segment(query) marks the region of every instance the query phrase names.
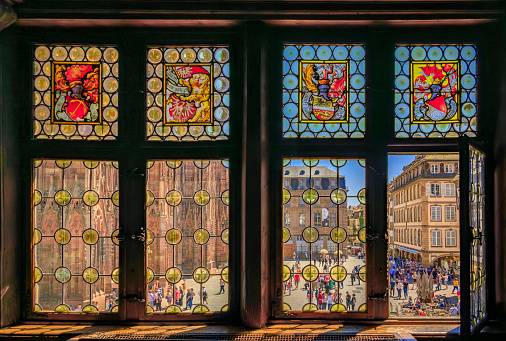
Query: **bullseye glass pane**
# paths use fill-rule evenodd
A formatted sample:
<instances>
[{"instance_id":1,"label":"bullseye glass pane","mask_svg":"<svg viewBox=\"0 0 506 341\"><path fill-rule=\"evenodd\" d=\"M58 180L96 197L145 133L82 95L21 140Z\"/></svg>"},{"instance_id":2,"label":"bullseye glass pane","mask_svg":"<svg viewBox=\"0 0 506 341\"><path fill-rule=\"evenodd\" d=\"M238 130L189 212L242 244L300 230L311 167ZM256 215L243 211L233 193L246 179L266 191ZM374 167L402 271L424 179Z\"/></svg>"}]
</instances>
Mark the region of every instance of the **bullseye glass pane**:
<instances>
[{"instance_id":1,"label":"bullseye glass pane","mask_svg":"<svg viewBox=\"0 0 506 341\"><path fill-rule=\"evenodd\" d=\"M111 237L118 228L119 209L114 203L114 197L118 192L118 167L116 162L104 161L62 160L46 160L33 160L33 222L32 226L33 254L33 278L34 282L33 303L33 311L86 312L114 312L118 302L118 278L112 274L119 272L119 247Z\"/></svg>"},{"instance_id":2,"label":"bullseye glass pane","mask_svg":"<svg viewBox=\"0 0 506 341\"><path fill-rule=\"evenodd\" d=\"M209 312L228 311L229 295L228 287L229 277L229 182L228 162L224 160L169 160L148 162L147 177L148 198L146 212L148 237L146 241L148 275L147 282L147 312L168 314L187 313L199 314Z\"/></svg>"},{"instance_id":3,"label":"bullseye glass pane","mask_svg":"<svg viewBox=\"0 0 506 341\"><path fill-rule=\"evenodd\" d=\"M283 159L283 193L290 194L290 200L283 203L283 254L284 264L282 269L283 285L283 310L290 310L307 312L326 311L331 313L350 312L366 312L365 226L366 222L365 160L349 159Z\"/></svg>"}]
</instances>

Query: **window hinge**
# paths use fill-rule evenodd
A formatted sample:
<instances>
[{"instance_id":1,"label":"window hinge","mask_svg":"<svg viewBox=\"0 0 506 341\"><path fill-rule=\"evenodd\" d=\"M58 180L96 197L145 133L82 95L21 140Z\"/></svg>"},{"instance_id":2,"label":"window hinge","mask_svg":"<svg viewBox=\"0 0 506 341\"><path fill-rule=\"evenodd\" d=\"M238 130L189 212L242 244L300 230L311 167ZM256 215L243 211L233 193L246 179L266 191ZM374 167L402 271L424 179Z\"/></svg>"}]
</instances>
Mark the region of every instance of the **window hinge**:
<instances>
[{"instance_id":1,"label":"window hinge","mask_svg":"<svg viewBox=\"0 0 506 341\"><path fill-rule=\"evenodd\" d=\"M141 243L144 243L146 239L146 232L143 226L139 229L139 231L137 234L133 234L131 237L132 239L137 241Z\"/></svg>"},{"instance_id":2,"label":"window hinge","mask_svg":"<svg viewBox=\"0 0 506 341\"><path fill-rule=\"evenodd\" d=\"M271 305L271 313L272 317L289 316L295 316L298 315L292 312L282 310L281 301L281 290L279 287L277 291L276 299Z\"/></svg>"},{"instance_id":3,"label":"window hinge","mask_svg":"<svg viewBox=\"0 0 506 341\"><path fill-rule=\"evenodd\" d=\"M126 294L126 289L124 289L123 294L118 298L121 300L125 300L129 302L140 302L144 303L146 301L142 298L142 294L140 289L138 290L138 294Z\"/></svg>"},{"instance_id":4,"label":"window hinge","mask_svg":"<svg viewBox=\"0 0 506 341\"><path fill-rule=\"evenodd\" d=\"M370 300L377 301L384 301L384 302L388 301L388 288L386 291L382 293L378 293L368 296L369 301Z\"/></svg>"}]
</instances>

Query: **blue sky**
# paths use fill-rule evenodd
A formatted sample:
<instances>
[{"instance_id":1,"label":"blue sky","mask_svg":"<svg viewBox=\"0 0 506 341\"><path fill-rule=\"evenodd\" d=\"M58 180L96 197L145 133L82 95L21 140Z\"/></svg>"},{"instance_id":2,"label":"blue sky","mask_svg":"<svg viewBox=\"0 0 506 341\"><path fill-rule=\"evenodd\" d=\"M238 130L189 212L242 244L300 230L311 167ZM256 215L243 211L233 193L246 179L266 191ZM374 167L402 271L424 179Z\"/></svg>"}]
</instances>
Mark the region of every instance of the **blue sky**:
<instances>
[{"instance_id":1,"label":"blue sky","mask_svg":"<svg viewBox=\"0 0 506 341\"><path fill-rule=\"evenodd\" d=\"M391 182L395 176L397 176L402 172L402 168L412 162L417 154L412 154L408 155L388 155L388 181Z\"/></svg>"}]
</instances>

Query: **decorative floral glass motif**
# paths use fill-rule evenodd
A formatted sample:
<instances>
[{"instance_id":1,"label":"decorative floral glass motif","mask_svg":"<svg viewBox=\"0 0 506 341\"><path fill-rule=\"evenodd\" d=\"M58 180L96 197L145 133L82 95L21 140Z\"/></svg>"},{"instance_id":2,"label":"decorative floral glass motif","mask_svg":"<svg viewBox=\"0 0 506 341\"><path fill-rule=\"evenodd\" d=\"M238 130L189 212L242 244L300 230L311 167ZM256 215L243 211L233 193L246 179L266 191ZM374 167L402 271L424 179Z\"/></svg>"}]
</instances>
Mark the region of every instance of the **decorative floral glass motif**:
<instances>
[{"instance_id":1,"label":"decorative floral glass motif","mask_svg":"<svg viewBox=\"0 0 506 341\"><path fill-rule=\"evenodd\" d=\"M40 139L83 139L94 140L115 139L118 132L118 51L113 47L87 46L45 46L41 45L35 47L33 72L34 86L34 137Z\"/></svg>"},{"instance_id":2,"label":"decorative floral glass motif","mask_svg":"<svg viewBox=\"0 0 506 341\"><path fill-rule=\"evenodd\" d=\"M229 263L228 247L229 241L229 183L228 160L167 160L167 161L148 161L146 206L147 232L146 248L147 252L147 312L173 314L184 312L189 313L202 313L228 310L229 293L228 289Z\"/></svg>"},{"instance_id":3,"label":"decorative floral glass motif","mask_svg":"<svg viewBox=\"0 0 506 341\"><path fill-rule=\"evenodd\" d=\"M476 149L469 147L469 204L470 202L469 218L472 235L472 241L470 253L471 261L470 277L471 307L471 311L470 315L471 321L471 330L487 316L486 297L486 278L487 280L485 262L486 251L485 232L485 180L484 182L485 172L484 168L485 162L485 156ZM460 284L465 286L465 283Z\"/></svg>"},{"instance_id":4,"label":"decorative floral glass motif","mask_svg":"<svg viewBox=\"0 0 506 341\"><path fill-rule=\"evenodd\" d=\"M397 45L395 49L395 129L396 137L457 137L461 135L475 136L477 128L477 73L476 48L472 45Z\"/></svg>"},{"instance_id":5,"label":"decorative floral glass motif","mask_svg":"<svg viewBox=\"0 0 506 341\"><path fill-rule=\"evenodd\" d=\"M365 49L363 45L284 45L283 72L283 137L290 138L300 137L317 138L331 137L338 138L359 138L364 137L365 129Z\"/></svg>"},{"instance_id":6,"label":"decorative floral glass motif","mask_svg":"<svg viewBox=\"0 0 506 341\"><path fill-rule=\"evenodd\" d=\"M341 159L283 159L283 167L283 230L282 235L284 264L282 269L283 287L283 311L298 310L304 312L327 311L332 313L349 312L366 312L366 268L365 264L366 214L365 160Z\"/></svg>"},{"instance_id":7,"label":"decorative floral glass motif","mask_svg":"<svg viewBox=\"0 0 506 341\"><path fill-rule=\"evenodd\" d=\"M33 295L33 311L80 313L107 312L117 312L119 287L119 242L117 238L119 231L119 217L118 166L117 162L70 160L33 160L33 192L32 196L33 214L32 236L33 250L33 278L34 282Z\"/></svg>"},{"instance_id":8,"label":"decorative floral glass motif","mask_svg":"<svg viewBox=\"0 0 506 341\"><path fill-rule=\"evenodd\" d=\"M228 47L162 47L149 49L147 53L147 136L148 140L212 140L227 139L229 134L229 82L230 72Z\"/></svg>"}]
</instances>

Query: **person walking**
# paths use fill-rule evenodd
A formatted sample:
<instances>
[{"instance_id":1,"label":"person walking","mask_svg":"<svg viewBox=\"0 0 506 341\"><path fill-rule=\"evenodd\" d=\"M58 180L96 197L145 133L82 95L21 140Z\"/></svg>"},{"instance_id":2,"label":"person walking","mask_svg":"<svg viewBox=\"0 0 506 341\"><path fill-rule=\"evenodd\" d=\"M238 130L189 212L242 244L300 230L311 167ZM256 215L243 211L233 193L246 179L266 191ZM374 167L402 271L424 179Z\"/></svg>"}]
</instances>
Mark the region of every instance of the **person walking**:
<instances>
[{"instance_id":1,"label":"person walking","mask_svg":"<svg viewBox=\"0 0 506 341\"><path fill-rule=\"evenodd\" d=\"M403 284L404 299L407 299L408 297L408 288L409 284L406 279L404 279Z\"/></svg>"},{"instance_id":2,"label":"person walking","mask_svg":"<svg viewBox=\"0 0 506 341\"><path fill-rule=\"evenodd\" d=\"M205 287L203 287L202 290L202 303L208 304L207 297L208 299L208 296L207 291Z\"/></svg>"},{"instance_id":3,"label":"person walking","mask_svg":"<svg viewBox=\"0 0 506 341\"><path fill-rule=\"evenodd\" d=\"M347 293L346 291L346 297L345 295L346 303L346 309L349 310L351 306L351 296L348 291Z\"/></svg>"},{"instance_id":4,"label":"person walking","mask_svg":"<svg viewBox=\"0 0 506 341\"><path fill-rule=\"evenodd\" d=\"M354 293L352 296L351 303L351 310L355 310L356 301L356 297Z\"/></svg>"},{"instance_id":5,"label":"person walking","mask_svg":"<svg viewBox=\"0 0 506 341\"><path fill-rule=\"evenodd\" d=\"M457 291L459 290L458 285L459 285L458 280L457 278L454 278L453 282L453 286L452 295L456 289Z\"/></svg>"},{"instance_id":6,"label":"person walking","mask_svg":"<svg viewBox=\"0 0 506 341\"><path fill-rule=\"evenodd\" d=\"M220 280L220 290L218 294L225 293L225 288L224 290L225 284L225 283L221 277Z\"/></svg>"},{"instance_id":7,"label":"person walking","mask_svg":"<svg viewBox=\"0 0 506 341\"><path fill-rule=\"evenodd\" d=\"M403 285L401 281L399 280L397 280L396 288L397 288L398 295L397 299L401 299L401 294L403 287Z\"/></svg>"}]
</instances>

